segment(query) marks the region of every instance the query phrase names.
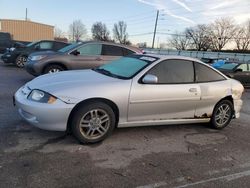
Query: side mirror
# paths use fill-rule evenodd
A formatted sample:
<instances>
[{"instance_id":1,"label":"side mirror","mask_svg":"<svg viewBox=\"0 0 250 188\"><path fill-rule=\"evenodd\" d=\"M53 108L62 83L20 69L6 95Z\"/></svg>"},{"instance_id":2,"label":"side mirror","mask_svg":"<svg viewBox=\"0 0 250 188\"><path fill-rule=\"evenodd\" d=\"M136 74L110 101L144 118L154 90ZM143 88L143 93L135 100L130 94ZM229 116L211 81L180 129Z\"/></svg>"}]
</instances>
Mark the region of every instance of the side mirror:
<instances>
[{"instance_id":1,"label":"side mirror","mask_svg":"<svg viewBox=\"0 0 250 188\"><path fill-rule=\"evenodd\" d=\"M148 84L157 84L158 82L158 77L154 75L148 74L144 76L142 80L143 83Z\"/></svg>"},{"instance_id":2,"label":"side mirror","mask_svg":"<svg viewBox=\"0 0 250 188\"><path fill-rule=\"evenodd\" d=\"M71 52L71 54L76 56L80 54L81 53L77 50L73 50L75 51Z\"/></svg>"},{"instance_id":3,"label":"side mirror","mask_svg":"<svg viewBox=\"0 0 250 188\"><path fill-rule=\"evenodd\" d=\"M34 49L36 50L40 50L40 46L38 45L36 45Z\"/></svg>"}]
</instances>

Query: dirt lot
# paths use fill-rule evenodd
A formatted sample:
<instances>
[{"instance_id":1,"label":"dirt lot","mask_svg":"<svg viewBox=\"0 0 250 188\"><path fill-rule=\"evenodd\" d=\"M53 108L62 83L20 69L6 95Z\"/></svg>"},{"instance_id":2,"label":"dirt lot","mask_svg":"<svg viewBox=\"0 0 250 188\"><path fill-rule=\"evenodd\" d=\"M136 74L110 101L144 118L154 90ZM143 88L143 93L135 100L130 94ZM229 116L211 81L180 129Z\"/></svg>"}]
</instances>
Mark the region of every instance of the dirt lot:
<instances>
[{"instance_id":1,"label":"dirt lot","mask_svg":"<svg viewBox=\"0 0 250 188\"><path fill-rule=\"evenodd\" d=\"M221 131L211 129L206 125L174 125L151 127L118 129L107 139L101 143L92 145L81 145L70 135L59 132L48 132L32 127L21 119L12 103L12 96L16 90L26 82L33 78L24 71L13 66L7 66L0 62L0 160L0 188L17 187L31 188L58 187L102 187L106 188L115 187L138 187L142 188L163 187L250 187L250 90L246 90L243 97L244 101L241 118L231 122L230 126Z\"/></svg>"}]
</instances>

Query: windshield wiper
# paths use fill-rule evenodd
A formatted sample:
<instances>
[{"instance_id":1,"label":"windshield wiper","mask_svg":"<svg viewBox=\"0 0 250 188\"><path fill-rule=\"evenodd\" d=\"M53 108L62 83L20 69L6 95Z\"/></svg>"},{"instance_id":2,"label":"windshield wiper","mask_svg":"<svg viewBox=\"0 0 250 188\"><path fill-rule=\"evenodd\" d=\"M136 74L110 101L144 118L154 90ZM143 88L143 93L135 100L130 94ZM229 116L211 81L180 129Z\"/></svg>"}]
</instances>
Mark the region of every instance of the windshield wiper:
<instances>
[{"instance_id":1,"label":"windshield wiper","mask_svg":"<svg viewBox=\"0 0 250 188\"><path fill-rule=\"evenodd\" d=\"M121 78L119 76L114 74L107 70L102 68L97 68L95 69L91 69L93 70L103 74L106 75L117 78Z\"/></svg>"},{"instance_id":2,"label":"windshield wiper","mask_svg":"<svg viewBox=\"0 0 250 188\"><path fill-rule=\"evenodd\" d=\"M97 69L92 69L94 70L101 73L109 75L111 75L113 74L109 71L105 69L101 68L95 68Z\"/></svg>"}]
</instances>

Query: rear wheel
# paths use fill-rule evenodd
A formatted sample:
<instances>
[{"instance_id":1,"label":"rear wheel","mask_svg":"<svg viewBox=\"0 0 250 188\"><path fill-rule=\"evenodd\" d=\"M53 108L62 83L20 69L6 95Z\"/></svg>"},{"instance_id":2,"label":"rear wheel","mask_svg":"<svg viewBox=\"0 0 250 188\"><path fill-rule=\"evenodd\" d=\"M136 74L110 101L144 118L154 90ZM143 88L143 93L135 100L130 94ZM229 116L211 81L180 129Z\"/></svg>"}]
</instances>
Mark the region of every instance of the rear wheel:
<instances>
[{"instance_id":1,"label":"rear wheel","mask_svg":"<svg viewBox=\"0 0 250 188\"><path fill-rule=\"evenodd\" d=\"M23 68L27 61L27 57L23 55L19 55L17 58L15 63L17 67L22 68Z\"/></svg>"},{"instance_id":2,"label":"rear wheel","mask_svg":"<svg viewBox=\"0 0 250 188\"><path fill-rule=\"evenodd\" d=\"M45 68L44 73L45 74L50 73L54 73L59 72L65 70L61 65L49 65Z\"/></svg>"},{"instance_id":3,"label":"rear wheel","mask_svg":"<svg viewBox=\"0 0 250 188\"><path fill-rule=\"evenodd\" d=\"M234 110L232 102L228 100L223 100L220 102L215 106L211 120L211 124L213 128L220 129L222 129L227 126L230 122L233 116L233 112Z\"/></svg>"},{"instance_id":4,"label":"rear wheel","mask_svg":"<svg viewBox=\"0 0 250 188\"><path fill-rule=\"evenodd\" d=\"M114 129L116 120L115 115L111 107L108 105L102 102L96 102L94 103L88 103L84 104L78 108L76 112L73 115L72 121L71 124L72 131L75 137L82 143L95 143L101 141L107 137L113 130Z\"/></svg>"}]
</instances>

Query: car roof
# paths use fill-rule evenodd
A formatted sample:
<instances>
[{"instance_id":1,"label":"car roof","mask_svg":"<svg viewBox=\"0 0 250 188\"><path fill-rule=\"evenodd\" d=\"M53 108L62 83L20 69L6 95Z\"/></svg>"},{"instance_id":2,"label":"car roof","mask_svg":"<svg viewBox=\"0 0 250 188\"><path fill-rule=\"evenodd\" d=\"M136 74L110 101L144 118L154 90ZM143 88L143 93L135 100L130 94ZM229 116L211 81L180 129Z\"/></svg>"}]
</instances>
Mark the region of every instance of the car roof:
<instances>
[{"instance_id":1,"label":"car roof","mask_svg":"<svg viewBox=\"0 0 250 188\"><path fill-rule=\"evenodd\" d=\"M129 49L130 50L134 51L138 53L142 53L142 50L140 48L133 46L122 44L117 43L113 42L103 41L97 41L93 40L91 41L80 41L79 44L80 45L88 43L97 43L111 45L117 46Z\"/></svg>"},{"instance_id":2,"label":"car roof","mask_svg":"<svg viewBox=\"0 0 250 188\"><path fill-rule=\"evenodd\" d=\"M162 60L173 59L179 59L183 60L196 61L204 63L200 60L201 59L184 56L172 55L166 55L152 54L146 53L148 54L143 54L143 56L154 57Z\"/></svg>"},{"instance_id":3,"label":"car roof","mask_svg":"<svg viewBox=\"0 0 250 188\"><path fill-rule=\"evenodd\" d=\"M214 60L221 59L225 59L225 58L211 57L203 57L200 59L205 59Z\"/></svg>"},{"instance_id":4,"label":"car roof","mask_svg":"<svg viewBox=\"0 0 250 188\"><path fill-rule=\"evenodd\" d=\"M40 42L47 42L45 41L51 42L55 42L59 43L70 44L62 41L52 40L39 40L37 41L32 41L37 43Z\"/></svg>"}]
</instances>

